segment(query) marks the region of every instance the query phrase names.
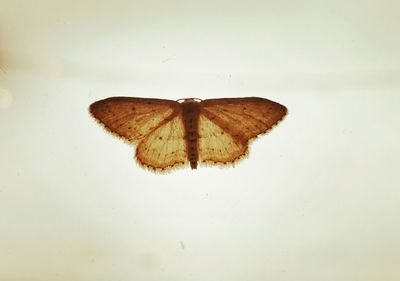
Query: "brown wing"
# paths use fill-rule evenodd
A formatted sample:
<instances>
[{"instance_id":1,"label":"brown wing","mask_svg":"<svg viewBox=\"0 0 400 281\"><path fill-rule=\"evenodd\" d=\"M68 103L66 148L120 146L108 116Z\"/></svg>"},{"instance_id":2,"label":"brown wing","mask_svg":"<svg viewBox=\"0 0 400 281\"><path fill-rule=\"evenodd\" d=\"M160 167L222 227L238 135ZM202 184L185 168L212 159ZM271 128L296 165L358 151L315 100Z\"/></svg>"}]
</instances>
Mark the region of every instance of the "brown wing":
<instances>
[{"instance_id":1,"label":"brown wing","mask_svg":"<svg viewBox=\"0 0 400 281\"><path fill-rule=\"evenodd\" d=\"M163 170L182 165L187 164L187 155L184 126L180 113L169 122L168 122L159 127L147 135L139 144L136 151L136 157L139 163L149 168L157 170Z\"/></svg>"},{"instance_id":2,"label":"brown wing","mask_svg":"<svg viewBox=\"0 0 400 281\"><path fill-rule=\"evenodd\" d=\"M113 97L98 101L92 104L89 109L92 115L100 122L111 132L131 142L137 143L141 139L161 125L168 122L177 115L180 107L180 103L170 100L141 98L123 97Z\"/></svg>"},{"instance_id":3,"label":"brown wing","mask_svg":"<svg viewBox=\"0 0 400 281\"><path fill-rule=\"evenodd\" d=\"M211 99L202 101L201 104L199 130L199 155L201 160L206 162L210 161L219 162L233 162L238 159L247 152L248 141L258 135L265 133L280 121L287 113L287 107L266 99L252 97L250 98L241 98Z\"/></svg>"},{"instance_id":4,"label":"brown wing","mask_svg":"<svg viewBox=\"0 0 400 281\"><path fill-rule=\"evenodd\" d=\"M203 115L200 115L199 122L199 155L200 161L208 163L212 163L216 162L223 163L228 163L233 162L240 157L245 154L248 148L247 142L240 140L235 139L233 136L227 133L220 127L209 119Z\"/></svg>"}]
</instances>

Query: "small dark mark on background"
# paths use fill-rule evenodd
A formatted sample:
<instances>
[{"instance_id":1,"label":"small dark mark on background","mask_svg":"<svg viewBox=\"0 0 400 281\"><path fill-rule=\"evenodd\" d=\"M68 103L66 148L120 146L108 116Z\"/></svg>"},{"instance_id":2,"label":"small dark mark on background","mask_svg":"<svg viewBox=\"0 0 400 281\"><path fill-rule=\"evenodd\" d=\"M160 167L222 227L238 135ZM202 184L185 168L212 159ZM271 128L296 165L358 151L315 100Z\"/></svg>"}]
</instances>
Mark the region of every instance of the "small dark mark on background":
<instances>
[{"instance_id":1,"label":"small dark mark on background","mask_svg":"<svg viewBox=\"0 0 400 281\"><path fill-rule=\"evenodd\" d=\"M164 63L165 63L171 60L171 58L166 58L168 59L165 59L161 62Z\"/></svg>"},{"instance_id":2,"label":"small dark mark on background","mask_svg":"<svg viewBox=\"0 0 400 281\"><path fill-rule=\"evenodd\" d=\"M180 244L183 250L184 248L185 250L185 245L183 241L181 239Z\"/></svg>"}]
</instances>

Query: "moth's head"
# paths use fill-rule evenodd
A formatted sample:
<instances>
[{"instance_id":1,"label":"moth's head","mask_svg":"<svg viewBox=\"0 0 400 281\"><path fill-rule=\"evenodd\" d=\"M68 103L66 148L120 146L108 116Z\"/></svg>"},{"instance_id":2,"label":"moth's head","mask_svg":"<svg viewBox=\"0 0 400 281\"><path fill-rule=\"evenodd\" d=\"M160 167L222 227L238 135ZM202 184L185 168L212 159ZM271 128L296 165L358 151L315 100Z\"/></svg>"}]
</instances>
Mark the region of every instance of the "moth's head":
<instances>
[{"instance_id":1,"label":"moth's head","mask_svg":"<svg viewBox=\"0 0 400 281\"><path fill-rule=\"evenodd\" d=\"M195 102L201 102L202 100L198 98L181 98L183 99L179 99L176 101L180 103Z\"/></svg>"}]
</instances>

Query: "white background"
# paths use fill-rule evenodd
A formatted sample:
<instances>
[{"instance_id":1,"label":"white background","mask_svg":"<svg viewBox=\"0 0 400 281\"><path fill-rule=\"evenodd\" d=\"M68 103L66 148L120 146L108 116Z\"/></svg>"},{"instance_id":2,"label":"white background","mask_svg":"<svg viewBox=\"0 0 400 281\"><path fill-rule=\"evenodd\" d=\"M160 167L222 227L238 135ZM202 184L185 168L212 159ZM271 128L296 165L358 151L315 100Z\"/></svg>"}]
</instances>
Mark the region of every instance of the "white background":
<instances>
[{"instance_id":1,"label":"white background","mask_svg":"<svg viewBox=\"0 0 400 281\"><path fill-rule=\"evenodd\" d=\"M0 4L0 281L183 280L187 281L254 280L364 280L400 281L400 182L399 178L400 64L400 2L396 0L337 1L28 1L2 0ZM174 99L189 97L202 98L260 96L282 103L289 108L289 115L276 129L252 144L249 157L232 168L201 167L193 172L187 168L164 175L154 174L140 168L133 159L134 148L103 131L86 111L90 103L111 96L129 96Z\"/></svg>"}]
</instances>

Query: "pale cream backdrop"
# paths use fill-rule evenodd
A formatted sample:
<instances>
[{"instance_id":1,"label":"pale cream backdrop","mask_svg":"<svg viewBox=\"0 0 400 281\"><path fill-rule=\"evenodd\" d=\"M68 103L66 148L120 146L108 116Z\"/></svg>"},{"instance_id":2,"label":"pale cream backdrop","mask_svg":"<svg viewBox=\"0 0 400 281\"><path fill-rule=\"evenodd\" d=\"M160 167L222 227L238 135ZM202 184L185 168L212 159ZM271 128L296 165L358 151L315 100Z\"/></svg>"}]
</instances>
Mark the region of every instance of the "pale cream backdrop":
<instances>
[{"instance_id":1,"label":"pale cream backdrop","mask_svg":"<svg viewBox=\"0 0 400 281\"><path fill-rule=\"evenodd\" d=\"M400 281L400 183L399 179L400 135L400 1L347 1L26 1L0 0L0 281L132 281L302 280L307 281L333 280ZM201 168L195 171L184 169L165 175L157 175L142 169L134 161L134 148L103 131L86 111L90 103L111 96L155 97L168 99L261 96L280 102L289 108L289 116L268 135L253 142L249 157L234 168Z\"/></svg>"}]
</instances>

